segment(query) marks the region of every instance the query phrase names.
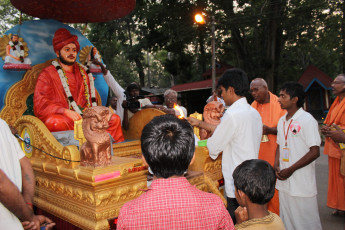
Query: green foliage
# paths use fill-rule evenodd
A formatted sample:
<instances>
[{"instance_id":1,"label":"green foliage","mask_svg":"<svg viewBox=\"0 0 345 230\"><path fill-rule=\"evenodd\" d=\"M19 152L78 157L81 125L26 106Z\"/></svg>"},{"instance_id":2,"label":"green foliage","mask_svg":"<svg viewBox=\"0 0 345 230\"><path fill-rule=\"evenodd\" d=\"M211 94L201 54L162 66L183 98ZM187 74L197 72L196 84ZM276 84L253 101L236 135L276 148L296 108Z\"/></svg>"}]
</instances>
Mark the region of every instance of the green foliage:
<instances>
[{"instance_id":1,"label":"green foliage","mask_svg":"<svg viewBox=\"0 0 345 230\"><path fill-rule=\"evenodd\" d=\"M0 0L0 14L1 18L0 23L0 34L3 34L8 30L18 24L19 24L20 20L20 12L15 8L14 8L10 2L10 0ZM22 14L22 21L28 20L32 20L34 18L33 17Z\"/></svg>"},{"instance_id":2,"label":"green foliage","mask_svg":"<svg viewBox=\"0 0 345 230\"><path fill-rule=\"evenodd\" d=\"M131 82L136 81L146 86L170 87L171 82L176 84L201 80L201 74L211 66L211 36L210 17L215 16L215 26L216 56L217 60L244 69L251 78L262 77L266 79L271 87L276 88L286 80L297 80L311 63L332 77L343 71L345 46L344 41L345 34L344 27L344 0L236 0L232 1L226 0L137 0L135 10L129 15L121 19L105 23L92 23L86 27L85 34L89 39L99 50L107 66L119 82L124 87ZM4 32L19 22L19 12L12 7L9 0L1 0L0 12L2 19L0 25L0 29ZM204 26L199 26L194 23L193 15L200 10L206 11L208 23ZM83 23L71 25L82 31L85 27ZM25 15L24 19L30 18Z\"/></svg>"}]
</instances>

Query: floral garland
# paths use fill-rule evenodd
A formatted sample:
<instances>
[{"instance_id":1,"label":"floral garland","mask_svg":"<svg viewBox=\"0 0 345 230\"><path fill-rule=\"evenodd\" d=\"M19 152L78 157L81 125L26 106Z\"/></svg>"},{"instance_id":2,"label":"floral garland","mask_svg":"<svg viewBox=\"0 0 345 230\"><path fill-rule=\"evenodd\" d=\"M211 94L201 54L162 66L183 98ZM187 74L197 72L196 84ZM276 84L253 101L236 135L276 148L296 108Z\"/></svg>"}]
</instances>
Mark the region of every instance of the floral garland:
<instances>
[{"instance_id":1,"label":"floral garland","mask_svg":"<svg viewBox=\"0 0 345 230\"><path fill-rule=\"evenodd\" d=\"M20 47L20 51L19 53L15 46L13 42L11 41L10 40L9 44L14 52L17 58L18 56L23 63L24 59L24 47L22 43L20 42L18 42L18 44Z\"/></svg>"},{"instance_id":2,"label":"floral garland","mask_svg":"<svg viewBox=\"0 0 345 230\"><path fill-rule=\"evenodd\" d=\"M91 96L92 106L97 106L96 97L95 89L94 84L94 79L92 74L87 67L83 65L78 63L80 70L80 71L82 74L84 80L85 92L85 94L87 90L88 91L87 83L86 78L82 70L82 67L85 70L88 75L90 84ZM88 94L87 97L88 98L89 98ZM89 99L88 102L89 104Z\"/></svg>"},{"instance_id":3,"label":"floral garland","mask_svg":"<svg viewBox=\"0 0 345 230\"><path fill-rule=\"evenodd\" d=\"M73 110L81 115L83 113L82 112L76 103L70 91L66 75L65 73L57 61L53 61L52 64L56 69L60 78L63 87L67 96L70 109L71 108L73 108ZM79 65L80 70L83 77L84 86L85 90L84 89L88 107L90 107L89 92L87 85L87 81L85 75L81 69L84 66ZM89 75L91 92L92 102L92 106L97 106L95 95L95 91L93 78L92 74L91 74L87 74ZM90 76L90 75L91 75L91 79Z\"/></svg>"}]
</instances>

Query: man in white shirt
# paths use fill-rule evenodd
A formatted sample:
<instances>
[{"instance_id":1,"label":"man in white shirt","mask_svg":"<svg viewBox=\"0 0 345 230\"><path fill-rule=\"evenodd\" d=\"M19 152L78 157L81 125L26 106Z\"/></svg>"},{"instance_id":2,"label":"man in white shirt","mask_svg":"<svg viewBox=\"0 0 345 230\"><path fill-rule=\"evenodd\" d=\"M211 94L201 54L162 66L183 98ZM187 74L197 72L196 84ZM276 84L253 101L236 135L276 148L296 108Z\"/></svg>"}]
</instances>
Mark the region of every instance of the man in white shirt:
<instances>
[{"instance_id":1,"label":"man in white shirt","mask_svg":"<svg viewBox=\"0 0 345 230\"><path fill-rule=\"evenodd\" d=\"M33 171L30 163L21 149L20 145L12 134L6 122L0 119L0 142L1 146L0 151L0 229L9 229L14 230L23 229L21 222L22 220L26 229L38 229L42 223L49 223L47 229L49 229L55 225L51 220L43 216L37 216L33 214L32 206L35 182Z\"/></svg>"},{"instance_id":2,"label":"man in white shirt","mask_svg":"<svg viewBox=\"0 0 345 230\"><path fill-rule=\"evenodd\" d=\"M103 74L104 79L106 83L110 88L116 97L117 97L116 114L120 117L121 121L121 125L123 121L124 112L124 108L122 106L123 101L126 100L125 89L121 87L119 83L115 80L111 73L105 67L102 62L101 62L96 59L95 59L91 61L94 64L100 66Z\"/></svg>"},{"instance_id":3,"label":"man in white shirt","mask_svg":"<svg viewBox=\"0 0 345 230\"><path fill-rule=\"evenodd\" d=\"M228 204L228 210L235 223L235 216L234 212L238 206L235 195L234 181L232 175L235 168L245 160L253 159L257 159L259 151L262 134L262 123L260 115L256 110L249 105L245 97L249 92L249 81L245 72L240 69L228 69L218 81L217 88L221 90L221 95L226 105L230 106L226 111L221 119L221 123L217 126L213 126L204 122L194 119L188 118L191 124L207 130L214 133L208 140L207 145L211 159L216 159L221 152L223 152L222 159L222 171L225 182L225 188Z\"/></svg>"},{"instance_id":4,"label":"man in white shirt","mask_svg":"<svg viewBox=\"0 0 345 230\"><path fill-rule=\"evenodd\" d=\"M297 230L307 229L320 230L322 229L319 216L317 200L317 192L315 174L315 161L321 153L319 148L321 141L318 129L318 123L310 114L304 111L302 107L304 102L304 90L302 85L294 82L286 83L280 88L279 101L282 109L286 109L287 113L279 120L277 128L277 142L278 146L275 161L275 169L278 180L275 187L279 190L280 215L285 225L286 229Z\"/></svg>"},{"instance_id":5,"label":"man in white shirt","mask_svg":"<svg viewBox=\"0 0 345 230\"><path fill-rule=\"evenodd\" d=\"M107 84L110 88L117 98L116 114L120 117L123 128L126 130L129 128L129 119L138 111L144 108L151 108L147 105L152 105L151 101L146 98L138 99L140 91L140 86L136 83L132 83L126 87L126 91L121 87L111 74L99 60L93 59L92 63L100 66L105 80ZM139 104L133 108L128 107L129 103L130 104L134 105L128 101L131 100Z\"/></svg>"}]
</instances>

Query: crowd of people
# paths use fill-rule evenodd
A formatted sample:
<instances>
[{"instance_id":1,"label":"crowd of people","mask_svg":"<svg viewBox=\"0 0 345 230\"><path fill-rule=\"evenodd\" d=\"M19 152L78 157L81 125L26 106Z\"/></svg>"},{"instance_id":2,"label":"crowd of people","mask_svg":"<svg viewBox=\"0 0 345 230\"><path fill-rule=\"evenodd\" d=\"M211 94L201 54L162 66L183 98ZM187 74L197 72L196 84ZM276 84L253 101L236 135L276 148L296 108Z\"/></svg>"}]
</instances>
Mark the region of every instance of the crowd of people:
<instances>
[{"instance_id":1,"label":"crowd of people","mask_svg":"<svg viewBox=\"0 0 345 230\"><path fill-rule=\"evenodd\" d=\"M99 60L95 59L91 62L100 67L106 81L114 95L108 104L113 114L108 131L117 143L124 140L122 129L128 129L130 118L141 109L154 108L163 111L166 115L156 117L144 127L141 137L142 159L154 176L152 184L145 193L122 207L118 218L118 229L297 229L322 229L318 210L315 171L315 160L319 157L321 141L318 123L303 107L305 96L303 86L295 82L287 82L279 88L279 97L270 92L264 79L258 78L251 81L243 70L234 68L226 71L218 81L217 88L210 100L216 100L228 106L218 125L210 124L187 116L187 110L180 106L185 119L178 118L181 112L174 107L177 102L177 92L170 89L164 93L165 106L152 104L149 99L140 97L140 86L133 82L125 89L121 87L111 74ZM92 75L75 60L80 47L77 37L65 29L58 29L55 34L53 44L57 59L39 74L34 95L34 112L52 132L73 129L73 122L82 118L81 108L97 105L97 96ZM21 229L21 222L25 229L38 229L41 224L46 224L49 230L54 225L51 220L43 216L35 216L31 208L33 196L34 180L31 166L5 122L0 120L2 142L4 147L0 152L0 229ZM327 205L335 210L333 214L338 215L345 210L345 187L344 178L340 173L341 150L338 143L345 142L345 135L342 130L345 126L345 75L339 74L332 83L333 92L337 96L328 113L321 131L326 138L324 152L329 158L329 180ZM207 141L208 154L213 160L222 154L222 171L225 182L225 194L227 202L227 208L218 196L198 190L192 186L184 176L194 159L195 141L193 126L207 130L212 135ZM250 105L245 97L250 93L255 101Z\"/></svg>"},{"instance_id":2,"label":"crowd of people","mask_svg":"<svg viewBox=\"0 0 345 230\"><path fill-rule=\"evenodd\" d=\"M315 172L315 161L320 155L321 140L317 121L303 109L305 95L303 86L295 82L287 82L280 87L279 97L270 92L264 79L260 78L255 79L249 84L247 75L241 69L232 69L225 72L218 82L221 97L228 108L224 114L219 125L212 125L191 117L187 118L190 125L205 129L212 133L206 144L211 158L216 159L222 152L222 170L225 182L225 194L227 198L227 209L230 216L224 216L221 210L216 217L212 217L220 229L322 229L318 208ZM181 121L172 117L153 119L149 124L151 135L149 139L145 134L146 127L141 138L144 162L150 167L155 179L148 192L124 206L120 212L119 221L119 229L160 229L162 225L174 229L189 228L185 226L194 226L197 230L200 222L205 226L212 226L212 221L205 223L205 217L199 214L199 219L191 215L189 209L193 209L195 204L180 200L190 197L188 192L179 193L187 196L176 198L174 192L168 194L158 190L171 189L173 183L177 193L180 186L171 181L184 178L183 174L191 160L183 160L178 157L179 151L173 148L173 143L183 144L183 140L177 139L179 131L172 123ZM331 155L329 160L337 163L330 163L328 200L327 205L335 210L332 215L338 215L343 210L344 198L343 177L340 173L340 160L341 152L338 143L345 142L345 135L340 128L343 114L341 102L345 93L345 75L339 75L332 84L333 91L337 97L332 106L321 130L326 138L325 154ZM163 176L155 170L156 165L150 158L157 160L170 174ZM171 165L177 166L181 162L189 163L179 172L172 173ZM249 91L255 101L250 106L245 97ZM208 204L210 208L207 212L211 217L215 208ZM159 199L152 206L148 205L153 197ZM225 227L223 218L230 218L230 220ZM199 209L192 211L196 213L204 208L201 203ZM170 219L162 219L159 215L168 216ZM172 222L170 218L181 220L176 223ZM170 149L169 153L164 153L161 149ZM157 131L167 129L164 134ZM189 219L198 220L191 224ZM171 202L175 203L174 208L170 207ZM146 210L151 210L152 214L147 214ZM147 205L144 209L133 207L141 207ZM176 157L176 163L171 157ZM207 230L215 227L206 227ZM149 144L149 150L145 150ZM331 152L327 153L332 146Z\"/></svg>"}]
</instances>

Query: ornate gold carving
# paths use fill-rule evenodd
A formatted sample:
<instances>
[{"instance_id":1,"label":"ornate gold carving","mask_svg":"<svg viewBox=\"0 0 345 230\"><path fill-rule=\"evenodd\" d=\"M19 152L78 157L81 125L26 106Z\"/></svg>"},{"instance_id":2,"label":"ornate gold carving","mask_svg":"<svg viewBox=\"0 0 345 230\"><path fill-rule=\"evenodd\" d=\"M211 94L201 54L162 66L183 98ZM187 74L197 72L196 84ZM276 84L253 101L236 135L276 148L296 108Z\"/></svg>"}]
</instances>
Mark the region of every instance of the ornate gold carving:
<instances>
[{"instance_id":1,"label":"ornate gold carving","mask_svg":"<svg viewBox=\"0 0 345 230\"><path fill-rule=\"evenodd\" d=\"M80 63L82 63L84 65L87 63L89 54L90 54L91 50L93 46L86 46L80 51L79 55L79 59Z\"/></svg>"},{"instance_id":2,"label":"ornate gold carving","mask_svg":"<svg viewBox=\"0 0 345 230\"><path fill-rule=\"evenodd\" d=\"M126 142L113 144L113 151L115 156L123 157L128 156L136 156L137 158L141 158L142 153L141 152L141 144L140 140L136 140L134 141Z\"/></svg>"},{"instance_id":3,"label":"ornate gold carving","mask_svg":"<svg viewBox=\"0 0 345 230\"><path fill-rule=\"evenodd\" d=\"M199 113L195 112L196 113L190 114L190 118L191 117L195 118L199 120L203 120L203 115ZM193 127L194 133L198 138L199 139L200 139L199 128L197 127Z\"/></svg>"},{"instance_id":4,"label":"ornate gold carving","mask_svg":"<svg viewBox=\"0 0 345 230\"><path fill-rule=\"evenodd\" d=\"M227 201L224 197L223 195L219 190L219 186L218 182L216 182L206 175L204 175L205 182L209 191L210 192L211 192L219 196L222 200L225 205L226 207L227 205Z\"/></svg>"},{"instance_id":5,"label":"ornate gold carving","mask_svg":"<svg viewBox=\"0 0 345 230\"><path fill-rule=\"evenodd\" d=\"M125 168L121 171L121 175L123 176L127 176L128 174L128 170L129 169Z\"/></svg>"},{"instance_id":6,"label":"ornate gold carving","mask_svg":"<svg viewBox=\"0 0 345 230\"><path fill-rule=\"evenodd\" d=\"M206 184L202 184L195 186L200 190L206 192L208 192L208 188Z\"/></svg>"},{"instance_id":7,"label":"ornate gold carving","mask_svg":"<svg viewBox=\"0 0 345 230\"><path fill-rule=\"evenodd\" d=\"M0 111L0 117L5 120L8 124L12 124L24 113L27 108L26 103L28 96L32 94L34 90L36 83L37 78L43 68L44 68L51 64L52 59L44 63L33 66L32 69L27 71L24 76L23 79L14 84L8 91L5 98L5 104L4 108Z\"/></svg>"},{"instance_id":8,"label":"ornate gold carving","mask_svg":"<svg viewBox=\"0 0 345 230\"><path fill-rule=\"evenodd\" d=\"M79 141L79 146L82 146L85 141L86 143L86 139L83 133L82 126L82 122L83 120L81 119L79 120L74 122L74 139Z\"/></svg>"},{"instance_id":9,"label":"ornate gold carving","mask_svg":"<svg viewBox=\"0 0 345 230\"><path fill-rule=\"evenodd\" d=\"M54 137L46 127L37 117L26 115L17 120L15 124L20 134L24 128L28 128L33 136L30 141L32 145L37 147L50 154L64 159L68 159L78 161L80 158L79 152L76 146L62 146ZM54 162L55 165L63 165L71 168L76 166L80 164L61 160L51 157L36 149L33 149L31 160L38 160L48 162ZM44 171L46 169L44 165L43 167ZM54 171L57 171L57 168L55 167Z\"/></svg>"},{"instance_id":10,"label":"ornate gold carving","mask_svg":"<svg viewBox=\"0 0 345 230\"><path fill-rule=\"evenodd\" d=\"M222 165L221 160L216 160L214 161L205 163L204 167L204 171L207 172L219 170L221 170Z\"/></svg>"},{"instance_id":11,"label":"ornate gold carving","mask_svg":"<svg viewBox=\"0 0 345 230\"><path fill-rule=\"evenodd\" d=\"M125 203L141 195L146 186L146 175L144 171L135 172L125 178L121 177L115 179L97 183L82 181L78 179L66 178L56 174L50 174L40 171L36 171L36 195L34 201L35 205L75 225L84 229L107 229L108 225L103 224L107 223L107 219L118 216L121 206ZM77 173L91 173L96 171L102 173L107 169L93 168L90 167ZM127 170L135 165L140 160L132 159L133 164L123 163L127 165ZM67 169L71 171L78 169ZM84 177L88 179L93 177Z\"/></svg>"}]
</instances>

